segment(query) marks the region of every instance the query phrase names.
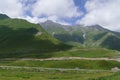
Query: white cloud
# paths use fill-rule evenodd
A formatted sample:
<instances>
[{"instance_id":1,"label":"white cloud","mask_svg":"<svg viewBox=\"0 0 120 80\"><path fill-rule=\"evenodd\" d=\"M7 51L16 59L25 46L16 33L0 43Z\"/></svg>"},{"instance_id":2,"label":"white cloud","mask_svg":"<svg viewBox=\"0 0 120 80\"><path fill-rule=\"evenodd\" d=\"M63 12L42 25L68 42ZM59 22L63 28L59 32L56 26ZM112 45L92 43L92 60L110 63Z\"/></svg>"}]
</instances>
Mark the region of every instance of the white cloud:
<instances>
[{"instance_id":1,"label":"white cloud","mask_svg":"<svg viewBox=\"0 0 120 80\"><path fill-rule=\"evenodd\" d=\"M48 17L51 16L57 16L59 18L66 18L67 17L68 18L77 17L81 15L81 13L79 13L77 7L75 5L73 0L38 0L33 6L33 11L32 12L34 16L42 16L43 15Z\"/></svg>"},{"instance_id":2,"label":"white cloud","mask_svg":"<svg viewBox=\"0 0 120 80\"><path fill-rule=\"evenodd\" d=\"M27 17L21 17L22 19L26 19L28 21L32 23L42 23L48 20L50 20L57 23L64 25L71 25L71 24L64 21L65 20L60 20L55 16L45 17L41 18L35 17L25 16Z\"/></svg>"},{"instance_id":3,"label":"white cloud","mask_svg":"<svg viewBox=\"0 0 120 80\"><path fill-rule=\"evenodd\" d=\"M26 9L30 9L31 13L32 11L32 16L34 17L29 17L27 16L26 18L28 21L38 23L43 22L49 20L53 20L51 21L55 22L66 25L71 25L63 20L66 18L69 18L70 19L74 17L77 17L83 15L81 14L83 13L78 11L78 7L75 5L73 0L35 0L37 1L33 4L29 4L31 5L26 6Z\"/></svg>"},{"instance_id":4,"label":"white cloud","mask_svg":"<svg viewBox=\"0 0 120 80\"><path fill-rule=\"evenodd\" d=\"M58 21L57 23L64 25L70 25L72 24L64 21Z\"/></svg>"},{"instance_id":5,"label":"white cloud","mask_svg":"<svg viewBox=\"0 0 120 80\"><path fill-rule=\"evenodd\" d=\"M33 17L28 16L24 17L20 17L23 19L27 19L26 20L32 23L38 23L40 19L36 17Z\"/></svg>"},{"instance_id":6,"label":"white cloud","mask_svg":"<svg viewBox=\"0 0 120 80\"><path fill-rule=\"evenodd\" d=\"M88 25L99 24L106 28L113 30L115 30L120 29L120 8L119 10L120 6L120 0L89 0L88 2L87 0L85 7L87 11L87 15L86 13L85 17L82 18L82 20L78 20L77 23Z\"/></svg>"},{"instance_id":7,"label":"white cloud","mask_svg":"<svg viewBox=\"0 0 120 80\"><path fill-rule=\"evenodd\" d=\"M20 0L0 0L0 13L7 14L9 16L15 18L13 17L18 17L22 16L22 4L18 1Z\"/></svg>"},{"instance_id":8,"label":"white cloud","mask_svg":"<svg viewBox=\"0 0 120 80\"><path fill-rule=\"evenodd\" d=\"M74 17L78 17L82 15L82 12L78 11L78 7L75 4L73 0L0 0L0 13L6 14L11 17L14 18L20 18L25 19L33 23L43 22L47 20L51 20L55 22L57 22L63 24L69 24L65 22L64 19L68 18L70 19Z\"/></svg>"}]
</instances>

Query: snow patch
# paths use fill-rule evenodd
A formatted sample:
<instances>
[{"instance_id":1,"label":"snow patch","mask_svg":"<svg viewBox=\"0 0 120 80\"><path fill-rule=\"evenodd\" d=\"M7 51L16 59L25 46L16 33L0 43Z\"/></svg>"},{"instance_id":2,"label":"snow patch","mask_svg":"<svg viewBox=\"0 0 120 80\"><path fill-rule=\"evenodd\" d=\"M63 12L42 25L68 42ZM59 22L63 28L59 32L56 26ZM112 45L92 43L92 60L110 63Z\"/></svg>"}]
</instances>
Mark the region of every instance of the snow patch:
<instances>
[{"instance_id":1,"label":"snow patch","mask_svg":"<svg viewBox=\"0 0 120 80\"><path fill-rule=\"evenodd\" d=\"M38 32L35 36L39 36L42 35L42 32Z\"/></svg>"},{"instance_id":2,"label":"snow patch","mask_svg":"<svg viewBox=\"0 0 120 80\"><path fill-rule=\"evenodd\" d=\"M55 34L55 32L52 32L52 36L56 35Z\"/></svg>"},{"instance_id":3,"label":"snow patch","mask_svg":"<svg viewBox=\"0 0 120 80\"><path fill-rule=\"evenodd\" d=\"M83 36L84 39L86 39L86 33L84 33Z\"/></svg>"}]
</instances>

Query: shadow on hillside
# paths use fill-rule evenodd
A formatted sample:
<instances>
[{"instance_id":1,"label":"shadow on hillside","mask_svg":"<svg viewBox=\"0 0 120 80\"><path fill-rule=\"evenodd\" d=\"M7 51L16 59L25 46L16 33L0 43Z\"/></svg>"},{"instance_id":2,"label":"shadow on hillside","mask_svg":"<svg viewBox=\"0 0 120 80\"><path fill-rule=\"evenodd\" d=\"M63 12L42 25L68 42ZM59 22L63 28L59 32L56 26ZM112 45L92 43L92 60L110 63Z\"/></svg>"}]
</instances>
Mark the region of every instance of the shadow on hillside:
<instances>
[{"instance_id":1,"label":"shadow on hillside","mask_svg":"<svg viewBox=\"0 0 120 80\"><path fill-rule=\"evenodd\" d=\"M67 50L73 47L71 46L69 46L62 43L56 44L52 42L52 41L47 38L43 40L42 37L44 36L37 36L40 38L36 38L35 35L38 31L36 28L16 28L14 29L7 26L0 25L0 58L31 58L35 57L39 58L52 57L52 54L50 53L63 50ZM47 35L46 33L45 35Z\"/></svg>"},{"instance_id":2,"label":"shadow on hillside","mask_svg":"<svg viewBox=\"0 0 120 80\"><path fill-rule=\"evenodd\" d=\"M83 36L80 36L76 34L68 35L70 34L55 34L54 37L59 40L65 42L72 42L70 41L75 42L77 42L83 44L84 43L84 39Z\"/></svg>"},{"instance_id":3,"label":"shadow on hillside","mask_svg":"<svg viewBox=\"0 0 120 80\"><path fill-rule=\"evenodd\" d=\"M115 36L112 35L110 36L105 40L104 41L104 42L100 45L109 49L116 50L120 51L120 38L118 38Z\"/></svg>"}]
</instances>

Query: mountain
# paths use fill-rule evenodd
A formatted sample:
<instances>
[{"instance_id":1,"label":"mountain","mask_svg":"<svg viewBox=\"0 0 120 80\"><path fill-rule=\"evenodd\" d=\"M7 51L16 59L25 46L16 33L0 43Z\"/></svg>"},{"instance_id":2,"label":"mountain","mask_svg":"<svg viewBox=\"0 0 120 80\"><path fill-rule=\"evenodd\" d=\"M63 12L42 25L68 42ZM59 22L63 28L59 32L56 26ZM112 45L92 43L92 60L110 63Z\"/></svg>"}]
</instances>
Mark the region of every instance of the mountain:
<instances>
[{"instance_id":1,"label":"mountain","mask_svg":"<svg viewBox=\"0 0 120 80\"><path fill-rule=\"evenodd\" d=\"M8 16L4 14L0 14L0 20L4 19L8 19L9 17Z\"/></svg>"},{"instance_id":2,"label":"mountain","mask_svg":"<svg viewBox=\"0 0 120 80\"><path fill-rule=\"evenodd\" d=\"M33 56L35 54L41 54L47 52L51 52L63 50L70 49L68 48L72 47L62 43L50 35L38 24L34 24L30 23L25 20L19 19L12 19L5 15L0 14L0 56L1 58L8 57L16 57L14 56L21 57L26 57Z\"/></svg>"},{"instance_id":3,"label":"mountain","mask_svg":"<svg viewBox=\"0 0 120 80\"><path fill-rule=\"evenodd\" d=\"M48 33L52 34L57 33L55 32L60 33L65 32L71 29L71 26L67 26L56 23L53 22L49 20L48 20L45 22L40 24L45 27L43 27Z\"/></svg>"},{"instance_id":4,"label":"mountain","mask_svg":"<svg viewBox=\"0 0 120 80\"><path fill-rule=\"evenodd\" d=\"M47 21L43 23L41 23L41 24L44 29L54 37L59 40L67 44L74 45L74 46L89 47L94 47L92 48L97 47L107 48L109 49L120 50L120 33L118 32L111 31L102 27L103 26L97 25L88 26L80 25L70 26L66 26L56 23L55 23L51 21Z\"/></svg>"}]
</instances>

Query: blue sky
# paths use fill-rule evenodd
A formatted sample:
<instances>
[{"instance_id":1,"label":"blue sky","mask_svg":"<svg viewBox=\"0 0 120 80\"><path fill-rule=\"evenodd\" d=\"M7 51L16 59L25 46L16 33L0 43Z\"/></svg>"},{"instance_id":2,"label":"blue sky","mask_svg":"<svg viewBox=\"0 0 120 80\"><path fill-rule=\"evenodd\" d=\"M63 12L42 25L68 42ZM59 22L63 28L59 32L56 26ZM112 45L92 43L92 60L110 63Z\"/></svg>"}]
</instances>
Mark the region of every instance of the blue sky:
<instances>
[{"instance_id":1,"label":"blue sky","mask_svg":"<svg viewBox=\"0 0 120 80\"><path fill-rule=\"evenodd\" d=\"M73 0L74 4L77 8L78 12L80 12L78 11L82 12L82 15L77 17L67 18L62 18L62 22L63 21L72 25L75 25L77 20L80 19L82 19L82 16L83 18L86 13L86 10L84 6L87 0ZM36 3L37 0L27 0L25 1L21 0L21 2L25 5L23 6L28 6L33 4ZM24 12L24 16L25 15L32 17L33 17L32 12L31 14L31 10L27 10ZM43 18L47 16L43 14L42 17L40 14L39 18Z\"/></svg>"},{"instance_id":2,"label":"blue sky","mask_svg":"<svg viewBox=\"0 0 120 80\"><path fill-rule=\"evenodd\" d=\"M79 19L82 19L82 16L83 18L86 13L86 10L84 6L87 0L74 0L75 5L78 7L78 11L82 11L83 13L83 15L76 18L69 19L65 19L65 21L72 24L72 25L76 25L76 21Z\"/></svg>"},{"instance_id":3,"label":"blue sky","mask_svg":"<svg viewBox=\"0 0 120 80\"><path fill-rule=\"evenodd\" d=\"M86 10L84 6L87 0L74 0L75 5L79 7L79 10L82 10L84 13Z\"/></svg>"},{"instance_id":4,"label":"blue sky","mask_svg":"<svg viewBox=\"0 0 120 80\"><path fill-rule=\"evenodd\" d=\"M120 0L0 0L0 13L6 14L12 18L20 18L28 20L30 22L35 23L39 23L44 22L47 20L51 20L54 22L55 22L66 25L70 25L83 24L87 26L87 25L91 25L98 24L104 27L104 28L108 28L108 29L120 31Z\"/></svg>"}]
</instances>

